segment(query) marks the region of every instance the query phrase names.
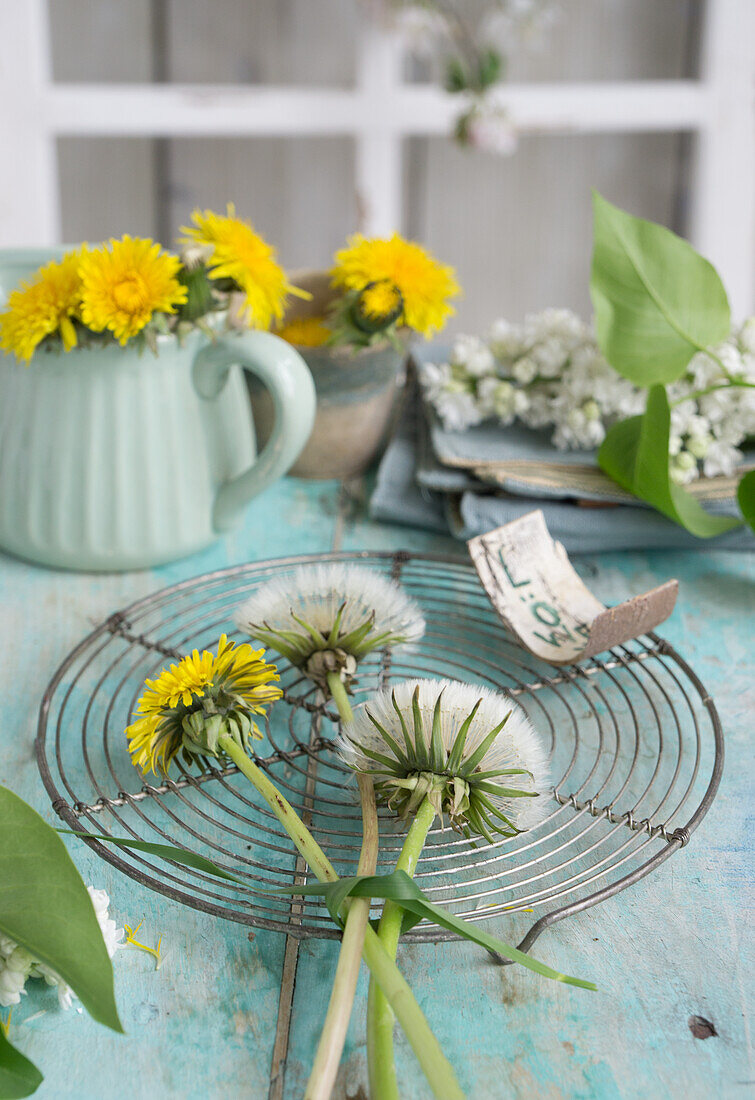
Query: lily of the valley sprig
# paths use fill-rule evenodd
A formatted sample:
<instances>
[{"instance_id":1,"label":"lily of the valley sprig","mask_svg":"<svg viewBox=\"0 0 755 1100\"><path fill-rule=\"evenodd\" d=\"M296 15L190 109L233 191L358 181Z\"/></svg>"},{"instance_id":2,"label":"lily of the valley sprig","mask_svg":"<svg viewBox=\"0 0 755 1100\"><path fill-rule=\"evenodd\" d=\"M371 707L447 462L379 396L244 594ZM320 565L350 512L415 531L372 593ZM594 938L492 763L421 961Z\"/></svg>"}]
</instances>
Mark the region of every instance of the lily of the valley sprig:
<instances>
[{"instance_id":1,"label":"lily of the valley sprig","mask_svg":"<svg viewBox=\"0 0 755 1100\"><path fill-rule=\"evenodd\" d=\"M345 727L340 745L343 757L359 773L372 777L378 797L411 823L396 868L413 876L433 820L447 816L453 826L468 836L481 836L492 842L495 835L512 836L537 824L547 813L548 772L546 752L524 712L508 697L474 685L435 680L409 680L382 691L357 708L353 722ZM371 1095L390 1100L399 1097L393 1051L394 1014L375 984L371 982L368 999L368 1062ZM393 958L396 954L404 911L395 903L386 900L378 935Z\"/></svg>"},{"instance_id":2,"label":"lily of the valley sprig","mask_svg":"<svg viewBox=\"0 0 755 1100\"><path fill-rule=\"evenodd\" d=\"M281 695L276 667L264 660L263 650L256 651L246 643L236 646L223 635L216 653L195 651L145 683L146 690L137 706L138 716L127 731L133 763L143 772L150 768L165 775L179 752L189 761L224 756L231 760L262 796L320 882L331 883L339 880L334 868L294 808L248 754L251 739L261 735L254 719ZM356 944L378 985L390 1003L428 1079L434 1094L459 1100L462 1095L450 1065L433 1034L406 981L368 923L369 902L359 935L349 935L348 944ZM343 1039L337 1047L326 1042L316 1062L317 1077L308 1095L325 1098L330 1095L332 1065L337 1069ZM376 818L365 831L364 849L377 844ZM346 936L356 901L346 901L342 907ZM373 787L367 777L361 777L364 807ZM343 995L339 984L339 1005L353 1001L353 990ZM340 1036L342 1021L340 1009L335 1020L335 1032ZM351 713L345 690L342 698ZM361 871L370 869L360 860Z\"/></svg>"}]
</instances>

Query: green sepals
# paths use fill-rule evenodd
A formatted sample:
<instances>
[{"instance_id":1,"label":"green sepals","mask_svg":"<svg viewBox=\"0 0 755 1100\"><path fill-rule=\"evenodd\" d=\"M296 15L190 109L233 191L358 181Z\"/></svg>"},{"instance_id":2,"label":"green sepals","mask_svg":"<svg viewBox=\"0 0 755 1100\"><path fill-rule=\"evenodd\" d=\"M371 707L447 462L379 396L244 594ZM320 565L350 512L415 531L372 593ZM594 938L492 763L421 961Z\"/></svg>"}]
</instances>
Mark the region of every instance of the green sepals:
<instances>
[{"instance_id":1,"label":"green sepals","mask_svg":"<svg viewBox=\"0 0 755 1100\"><path fill-rule=\"evenodd\" d=\"M363 324L357 324L355 320L355 312L357 308L360 291L350 290L345 292L334 302L329 315L328 322L331 332L326 347L350 347L354 352L366 348L389 344L400 353L406 350L406 342L399 333L399 323L403 314L403 308L396 319L382 324L379 328L370 327L369 331Z\"/></svg>"},{"instance_id":2,"label":"green sepals","mask_svg":"<svg viewBox=\"0 0 755 1100\"><path fill-rule=\"evenodd\" d=\"M366 707L365 712L370 721L378 731L383 739L389 746L394 754L399 764L404 768L409 767L409 760L398 744L389 733L382 724L381 725Z\"/></svg>"},{"instance_id":3,"label":"green sepals","mask_svg":"<svg viewBox=\"0 0 755 1100\"><path fill-rule=\"evenodd\" d=\"M208 270L205 264L200 264L190 269L182 266L177 275L178 281L187 288L187 301L179 306L177 312L180 321L196 322L217 307L211 282L208 275Z\"/></svg>"},{"instance_id":4,"label":"green sepals","mask_svg":"<svg viewBox=\"0 0 755 1100\"><path fill-rule=\"evenodd\" d=\"M461 765L467 733L474 718L483 700L480 698L475 704L470 713L465 719L460 728L454 741L451 752L448 759L447 770L452 773L456 773Z\"/></svg>"},{"instance_id":5,"label":"green sepals","mask_svg":"<svg viewBox=\"0 0 755 1100\"><path fill-rule=\"evenodd\" d=\"M670 410L665 387L655 384L649 391L645 413L620 422L611 428L598 452L598 464L617 483L696 536L702 538L713 537L740 525L741 521L733 517L719 516L708 513L688 491L672 481L669 471Z\"/></svg>"},{"instance_id":6,"label":"green sepals","mask_svg":"<svg viewBox=\"0 0 755 1100\"><path fill-rule=\"evenodd\" d=\"M406 747L408 759L411 759L414 753L414 746L409 734L408 728L403 714L397 703L395 689L391 693L392 705L399 719Z\"/></svg>"},{"instance_id":7,"label":"green sepals","mask_svg":"<svg viewBox=\"0 0 755 1100\"><path fill-rule=\"evenodd\" d=\"M466 777L472 774L476 766L481 761L496 738L505 725L512 712L509 711L500 723L490 731L470 756L464 761L460 767L460 774Z\"/></svg>"},{"instance_id":8,"label":"green sepals","mask_svg":"<svg viewBox=\"0 0 755 1100\"><path fill-rule=\"evenodd\" d=\"M415 689L412 698L412 706L414 730L415 756L420 769L426 768L430 766L430 761L425 741L424 730L421 711L419 703L419 684Z\"/></svg>"},{"instance_id":9,"label":"green sepals","mask_svg":"<svg viewBox=\"0 0 755 1100\"><path fill-rule=\"evenodd\" d=\"M441 733L441 711L443 695L445 688L439 694L435 704L433 715L429 754L432 768L434 772L439 773L443 771L446 763L444 755Z\"/></svg>"},{"instance_id":10,"label":"green sepals","mask_svg":"<svg viewBox=\"0 0 755 1100\"><path fill-rule=\"evenodd\" d=\"M403 297L395 285L388 285L396 294L396 304L391 311L383 315L375 315L368 312L365 305L365 298L366 292L379 284L379 282L388 283L388 280L369 282L357 295L351 308L351 319L358 330L369 335L383 332L392 325L396 324L402 316L404 309Z\"/></svg>"},{"instance_id":11,"label":"green sepals","mask_svg":"<svg viewBox=\"0 0 755 1100\"><path fill-rule=\"evenodd\" d=\"M195 757L217 757L221 755L219 743L221 737L226 736L235 742L244 752L248 752L252 740L261 736L248 710L243 707L223 707L219 711L216 702L211 696L204 696L200 708L184 716L181 721L183 756L188 761L193 761Z\"/></svg>"}]
</instances>

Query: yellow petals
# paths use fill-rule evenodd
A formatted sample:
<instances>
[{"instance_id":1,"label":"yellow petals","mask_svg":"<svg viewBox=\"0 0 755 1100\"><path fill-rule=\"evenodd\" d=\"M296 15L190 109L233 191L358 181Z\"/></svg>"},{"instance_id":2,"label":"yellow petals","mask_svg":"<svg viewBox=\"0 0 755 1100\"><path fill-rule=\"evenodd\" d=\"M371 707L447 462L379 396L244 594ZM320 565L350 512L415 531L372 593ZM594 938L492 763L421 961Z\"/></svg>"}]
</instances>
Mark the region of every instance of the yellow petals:
<instances>
[{"instance_id":1,"label":"yellow petals","mask_svg":"<svg viewBox=\"0 0 755 1100\"><path fill-rule=\"evenodd\" d=\"M59 332L66 352L78 343L73 319L79 319L82 293L79 266L84 250L77 250L64 255L61 260L51 262L39 269L29 281L22 281L18 289L12 291L8 299L6 311L0 315L0 347L26 363L30 361L37 347L47 337Z\"/></svg>"},{"instance_id":2,"label":"yellow petals","mask_svg":"<svg viewBox=\"0 0 755 1100\"><path fill-rule=\"evenodd\" d=\"M368 239L358 233L349 239L347 247L336 253L332 277L333 286L361 292L369 283L387 283L395 285L402 296L404 305L401 323L427 337L442 329L448 318L455 312L449 300L461 292L453 268L441 264L426 250L417 243L405 240L396 234L389 238Z\"/></svg>"},{"instance_id":3,"label":"yellow petals","mask_svg":"<svg viewBox=\"0 0 755 1100\"><path fill-rule=\"evenodd\" d=\"M246 323L251 327L268 330L274 322L282 322L287 294L305 295L289 284L284 269L276 262L276 252L247 222L235 217L235 206L229 202L225 217L210 210L195 210L192 215L193 225L182 227L181 232L187 235L180 241L194 250L198 245L210 270L210 277L216 280L228 279L237 285L245 295L243 313Z\"/></svg>"},{"instance_id":4,"label":"yellow petals","mask_svg":"<svg viewBox=\"0 0 755 1100\"><path fill-rule=\"evenodd\" d=\"M325 345L332 334L322 318L316 317L294 318L275 331L276 335L293 345L304 347L315 347Z\"/></svg>"},{"instance_id":5,"label":"yellow petals","mask_svg":"<svg viewBox=\"0 0 755 1100\"><path fill-rule=\"evenodd\" d=\"M364 314L371 319L380 320L393 314L398 310L402 303L401 294L397 286L389 280L381 280L367 285L360 294L359 303Z\"/></svg>"},{"instance_id":6,"label":"yellow petals","mask_svg":"<svg viewBox=\"0 0 755 1100\"><path fill-rule=\"evenodd\" d=\"M265 707L282 697L282 690L273 684L279 679L275 665L264 662L264 649L254 649L247 643L236 645L224 633L219 640L217 654L205 649L201 654L196 650L163 670L155 679L145 681L146 688L137 705L137 719L126 729L132 761L140 770L166 774L171 762L181 749L183 742L183 718L202 707L202 700L209 696L209 703L216 703L215 712L222 713L232 699L233 705L242 707L248 713L265 714ZM262 736L255 725L254 736Z\"/></svg>"},{"instance_id":7,"label":"yellow petals","mask_svg":"<svg viewBox=\"0 0 755 1100\"><path fill-rule=\"evenodd\" d=\"M109 245L86 252L79 268L82 282L82 321L95 332L109 330L122 345L143 330L155 312L174 313L176 306L186 301L187 290L176 278L182 263L179 259L162 251L159 245L151 240L126 236L119 240L112 239Z\"/></svg>"}]
</instances>

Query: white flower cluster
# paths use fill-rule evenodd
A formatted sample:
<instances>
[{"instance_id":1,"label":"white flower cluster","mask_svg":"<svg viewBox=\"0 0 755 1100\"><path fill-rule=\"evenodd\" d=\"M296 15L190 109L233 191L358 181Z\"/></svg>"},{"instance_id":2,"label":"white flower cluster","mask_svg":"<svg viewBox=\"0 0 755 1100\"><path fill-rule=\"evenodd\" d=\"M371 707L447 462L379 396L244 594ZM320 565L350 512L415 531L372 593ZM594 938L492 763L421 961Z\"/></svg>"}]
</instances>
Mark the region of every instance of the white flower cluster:
<instances>
[{"instance_id":1,"label":"white flower cluster","mask_svg":"<svg viewBox=\"0 0 755 1100\"><path fill-rule=\"evenodd\" d=\"M591 450L599 446L611 424L644 411L646 392L620 376L604 359L591 328L569 310L551 309L527 317L522 325L496 320L486 340L473 336L457 336L447 363L425 363L420 370L424 392L447 430L462 431L493 418L506 427L517 419L535 429L551 428L551 441L559 450ZM700 476L731 475L743 457L739 446L755 433L755 390L734 386L685 400L685 396L726 382L728 375L749 382L755 382L755 318L751 318L723 344L693 358L684 377L667 388L673 406L671 416L671 476L681 484Z\"/></svg>"},{"instance_id":2,"label":"white flower cluster","mask_svg":"<svg viewBox=\"0 0 755 1100\"><path fill-rule=\"evenodd\" d=\"M0 933L0 1006L9 1007L19 1003L21 995L26 992L25 985L28 978L43 978L48 985L57 987L59 1003L64 1010L70 1007L74 996L73 991L55 972L34 958L28 951ZM111 958L120 945L124 935L124 929L118 929L114 920L109 917L109 897L104 890L96 890L91 885L88 889L108 953Z\"/></svg>"}]
</instances>

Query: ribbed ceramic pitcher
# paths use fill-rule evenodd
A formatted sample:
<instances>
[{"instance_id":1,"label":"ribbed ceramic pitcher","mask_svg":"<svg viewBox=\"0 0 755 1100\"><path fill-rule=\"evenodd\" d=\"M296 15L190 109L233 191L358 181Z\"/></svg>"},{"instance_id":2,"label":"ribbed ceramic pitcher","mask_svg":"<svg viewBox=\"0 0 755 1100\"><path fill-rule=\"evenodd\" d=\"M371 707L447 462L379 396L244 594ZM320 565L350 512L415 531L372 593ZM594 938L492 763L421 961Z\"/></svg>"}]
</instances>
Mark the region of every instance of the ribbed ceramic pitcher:
<instances>
[{"instance_id":1,"label":"ribbed ceramic pitcher","mask_svg":"<svg viewBox=\"0 0 755 1100\"><path fill-rule=\"evenodd\" d=\"M196 330L180 345L173 335L158 337L158 355L118 345L76 349L67 353L37 352L28 366L0 352L0 548L41 564L85 570L120 570L145 567L185 556L207 545L239 522L250 500L288 470L306 443L314 421L315 397L311 376L303 360L291 346L266 332L220 334L215 342ZM259 456L242 369L256 375L272 394L276 412L275 431ZM27 275L56 254L51 250L0 251L0 302Z\"/></svg>"}]
</instances>

